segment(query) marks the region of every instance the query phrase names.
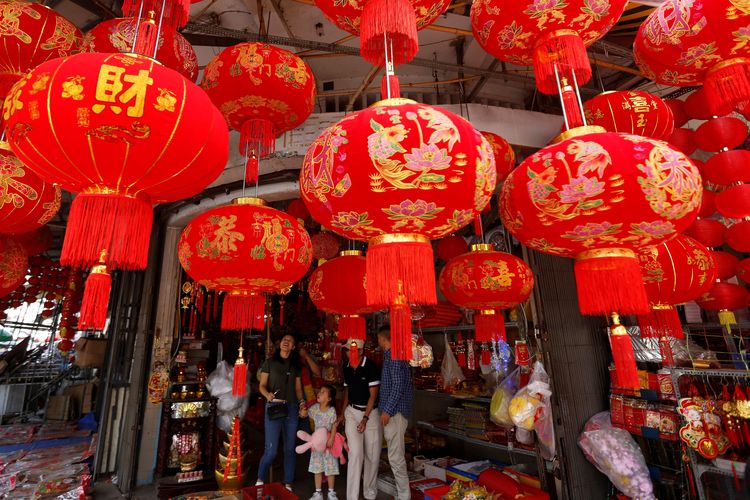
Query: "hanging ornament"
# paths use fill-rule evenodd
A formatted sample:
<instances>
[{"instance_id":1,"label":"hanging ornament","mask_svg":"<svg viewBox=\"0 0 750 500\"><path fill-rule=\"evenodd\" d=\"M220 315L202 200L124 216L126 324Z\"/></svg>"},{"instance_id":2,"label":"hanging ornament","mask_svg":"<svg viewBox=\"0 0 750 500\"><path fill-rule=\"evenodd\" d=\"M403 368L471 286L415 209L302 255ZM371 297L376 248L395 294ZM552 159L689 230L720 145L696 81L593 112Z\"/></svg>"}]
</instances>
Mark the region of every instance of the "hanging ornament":
<instances>
[{"instance_id":1,"label":"hanging ornament","mask_svg":"<svg viewBox=\"0 0 750 500\"><path fill-rule=\"evenodd\" d=\"M715 152L731 150L739 146L744 142L748 135L748 128L742 120L732 117L722 117L720 118L713 118L701 124L695 131L695 140L698 148L706 152Z\"/></svg>"},{"instance_id":2,"label":"hanging ornament","mask_svg":"<svg viewBox=\"0 0 750 500\"><path fill-rule=\"evenodd\" d=\"M475 338L476 342L485 342L497 339L507 342L502 310L513 308L527 300L533 288L534 278L530 268L524 261L508 253L495 251L491 244L477 244L472 246L471 252L463 254L450 260L440 273L439 284L441 292L450 302L460 307L474 310Z\"/></svg>"},{"instance_id":3,"label":"hanging ornament","mask_svg":"<svg viewBox=\"0 0 750 500\"><path fill-rule=\"evenodd\" d=\"M750 253L750 218L745 218L745 219L737 222L730 226L726 230L726 243L734 250L739 252Z\"/></svg>"},{"instance_id":4,"label":"hanging ornament","mask_svg":"<svg viewBox=\"0 0 750 500\"><path fill-rule=\"evenodd\" d=\"M699 88L689 94L684 102L684 111L689 118L699 120L708 120L713 117L724 116L731 113L732 109L732 105L719 105L715 102L710 102L707 98L705 88Z\"/></svg>"},{"instance_id":5,"label":"hanging ornament","mask_svg":"<svg viewBox=\"0 0 750 500\"><path fill-rule=\"evenodd\" d=\"M12 236L13 240L20 244L22 246L29 257L37 255L46 251L52 246L53 240L53 236L51 230L47 224L33 231L17 234Z\"/></svg>"},{"instance_id":6,"label":"hanging ornament","mask_svg":"<svg viewBox=\"0 0 750 500\"><path fill-rule=\"evenodd\" d=\"M711 219L696 219L684 232L684 234L696 240L708 248L716 248L722 246L725 241L725 237L726 227L719 221Z\"/></svg>"},{"instance_id":7,"label":"hanging ornament","mask_svg":"<svg viewBox=\"0 0 750 500\"><path fill-rule=\"evenodd\" d=\"M722 280L726 280L730 279L736 275L739 258L729 252L723 251L710 251L710 255L714 262L716 273L716 279Z\"/></svg>"},{"instance_id":8,"label":"hanging ornament","mask_svg":"<svg viewBox=\"0 0 750 500\"><path fill-rule=\"evenodd\" d=\"M81 50L87 52L116 53L135 53L133 42L137 41L136 28L139 24L135 18L116 18L103 21L86 33L81 44ZM180 73L191 82L195 82L199 71L196 53L191 44L177 31L162 29L156 46L155 59L167 67Z\"/></svg>"},{"instance_id":9,"label":"hanging ornament","mask_svg":"<svg viewBox=\"0 0 750 500\"><path fill-rule=\"evenodd\" d=\"M25 282L26 275L28 268L28 257L21 246L10 238L6 236L0 236L0 297L4 297L8 295Z\"/></svg>"},{"instance_id":10,"label":"hanging ornament","mask_svg":"<svg viewBox=\"0 0 750 500\"><path fill-rule=\"evenodd\" d=\"M302 59L287 50L263 43L245 42L225 49L209 62L205 69L201 85L214 103L223 113L229 126L240 133L240 154L246 158L246 182L252 184L258 180L258 161L274 153L278 136L301 125L313 111L315 94L315 81L312 72Z\"/></svg>"},{"instance_id":11,"label":"hanging ornament","mask_svg":"<svg viewBox=\"0 0 750 500\"><path fill-rule=\"evenodd\" d=\"M671 108L665 102L655 95L640 91L607 91L583 103L587 124L601 126L609 132L618 132L638 135L661 140L667 140L674 130L674 120Z\"/></svg>"},{"instance_id":12,"label":"hanging ornament","mask_svg":"<svg viewBox=\"0 0 750 500\"><path fill-rule=\"evenodd\" d=\"M296 219L305 227L305 223L311 220L311 216L304 202L300 199L293 199L289 204L286 210L288 214Z\"/></svg>"},{"instance_id":13,"label":"hanging ornament","mask_svg":"<svg viewBox=\"0 0 750 500\"><path fill-rule=\"evenodd\" d=\"M321 231L321 232L314 234L311 238L313 258L317 260L328 260L334 258L339 252L341 245L340 237L328 231Z\"/></svg>"},{"instance_id":14,"label":"hanging ornament","mask_svg":"<svg viewBox=\"0 0 750 500\"><path fill-rule=\"evenodd\" d=\"M122 11L125 17L137 18L139 22L138 32L142 47L155 47L158 31L175 31L185 26L189 18L191 4L200 0L122 0Z\"/></svg>"},{"instance_id":15,"label":"hanging ornament","mask_svg":"<svg viewBox=\"0 0 750 500\"><path fill-rule=\"evenodd\" d=\"M409 304L436 304L433 251L429 240L442 238L469 224L488 204L496 183L496 170L489 143L466 120L449 112L405 99L389 99L349 115L322 133L307 150L300 176L300 190L312 216L323 225L349 239L369 241L367 256L367 296L369 306L390 306L394 359L411 359L411 317Z\"/></svg>"},{"instance_id":16,"label":"hanging ornament","mask_svg":"<svg viewBox=\"0 0 750 500\"><path fill-rule=\"evenodd\" d=\"M746 308L748 305L748 299L750 296L745 288L737 284L722 282L717 282L695 302L704 310L718 312L719 321L730 333L732 325L736 324L736 319L733 311Z\"/></svg>"},{"instance_id":17,"label":"hanging ornament","mask_svg":"<svg viewBox=\"0 0 750 500\"><path fill-rule=\"evenodd\" d=\"M586 49L610 30L621 16L628 2L624 0L599 0L594 8L589 0L576 0L545 2L506 1L501 3L491 0L479 0L472 3L471 20L474 37L482 48L497 59L521 66L534 66L537 87L541 92L554 95L558 93L560 79L564 77L571 83L581 87L591 79L591 69Z\"/></svg>"},{"instance_id":18,"label":"hanging ornament","mask_svg":"<svg viewBox=\"0 0 750 500\"><path fill-rule=\"evenodd\" d=\"M685 108L685 102L677 99L668 99L663 101L670 109L673 117L674 127L682 127L688 122L690 118L687 114Z\"/></svg>"},{"instance_id":19,"label":"hanging ornament","mask_svg":"<svg viewBox=\"0 0 750 500\"><path fill-rule=\"evenodd\" d=\"M493 152L497 173L497 180L498 184L505 180L515 166L516 157L512 147L503 137L490 132L484 131L480 133L489 143Z\"/></svg>"},{"instance_id":20,"label":"hanging ornament","mask_svg":"<svg viewBox=\"0 0 750 500\"><path fill-rule=\"evenodd\" d=\"M436 245L436 254L438 258L444 262L447 262L453 258L469 251L469 246L463 237L456 235L451 235L439 240Z\"/></svg>"},{"instance_id":21,"label":"hanging ornament","mask_svg":"<svg viewBox=\"0 0 750 500\"><path fill-rule=\"evenodd\" d=\"M712 156L706 161L704 171L704 180L719 186L727 186L737 183L750 182L750 151L742 149L719 152Z\"/></svg>"}]
</instances>

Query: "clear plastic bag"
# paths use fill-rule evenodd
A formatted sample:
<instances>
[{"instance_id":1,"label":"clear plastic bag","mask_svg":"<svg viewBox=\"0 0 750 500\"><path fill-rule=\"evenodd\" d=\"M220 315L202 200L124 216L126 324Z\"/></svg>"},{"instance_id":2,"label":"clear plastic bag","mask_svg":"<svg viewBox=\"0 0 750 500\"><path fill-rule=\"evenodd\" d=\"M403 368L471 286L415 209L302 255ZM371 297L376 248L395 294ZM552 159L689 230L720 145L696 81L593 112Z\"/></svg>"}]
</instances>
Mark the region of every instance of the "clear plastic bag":
<instances>
[{"instance_id":1,"label":"clear plastic bag","mask_svg":"<svg viewBox=\"0 0 750 500\"><path fill-rule=\"evenodd\" d=\"M463 373L449 344L447 336L445 334L445 353L441 367L441 372L443 379L443 384L446 389L457 385L465 380Z\"/></svg>"},{"instance_id":2,"label":"clear plastic bag","mask_svg":"<svg viewBox=\"0 0 750 500\"><path fill-rule=\"evenodd\" d=\"M510 403L518 389L520 369L516 368L513 372L500 382L493 393L490 405L490 419L496 424L508 428L514 425L509 413L509 409Z\"/></svg>"},{"instance_id":3,"label":"clear plastic bag","mask_svg":"<svg viewBox=\"0 0 750 500\"><path fill-rule=\"evenodd\" d=\"M212 396L217 397L232 391L233 370L226 361L223 361L218 364L216 368L207 378L206 386Z\"/></svg>"},{"instance_id":4,"label":"clear plastic bag","mask_svg":"<svg viewBox=\"0 0 750 500\"><path fill-rule=\"evenodd\" d=\"M590 418L579 438L578 443L588 460L607 476L610 480L623 494L638 500L655 500L652 484L644 457L640 448L628 431L612 427L609 412L601 412Z\"/></svg>"},{"instance_id":5,"label":"clear plastic bag","mask_svg":"<svg viewBox=\"0 0 750 500\"><path fill-rule=\"evenodd\" d=\"M519 390L510 402L509 413L514 424L518 427L527 431L534 431L535 429L537 411L542 404L543 398L548 398L552 395L549 386L549 378L541 362L536 362L533 367L533 371L528 384Z\"/></svg>"}]
</instances>

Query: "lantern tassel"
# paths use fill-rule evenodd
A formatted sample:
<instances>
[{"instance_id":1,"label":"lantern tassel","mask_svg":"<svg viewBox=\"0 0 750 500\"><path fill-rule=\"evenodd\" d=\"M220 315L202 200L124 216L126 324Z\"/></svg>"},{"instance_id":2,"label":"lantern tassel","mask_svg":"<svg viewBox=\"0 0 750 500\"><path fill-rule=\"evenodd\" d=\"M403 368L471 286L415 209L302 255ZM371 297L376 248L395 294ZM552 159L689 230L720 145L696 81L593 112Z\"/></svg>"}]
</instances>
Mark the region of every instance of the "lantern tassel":
<instances>
[{"instance_id":1,"label":"lantern tassel","mask_svg":"<svg viewBox=\"0 0 750 500\"><path fill-rule=\"evenodd\" d=\"M250 295L230 294L226 296L222 306L221 330L242 330L249 329L262 330L265 322L265 298L261 295Z\"/></svg>"},{"instance_id":2,"label":"lantern tassel","mask_svg":"<svg viewBox=\"0 0 750 500\"><path fill-rule=\"evenodd\" d=\"M483 231L482 220L481 215L478 215L474 218L473 223L473 230L475 235L480 237L483 235Z\"/></svg>"},{"instance_id":3,"label":"lantern tassel","mask_svg":"<svg viewBox=\"0 0 750 500\"><path fill-rule=\"evenodd\" d=\"M417 53L418 49L417 25L414 7L410 0L367 0L361 15L360 38L360 52L362 57L372 64L378 66L383 65L385 57L384 36L387 35L387 41L392 47L393 63L397 65L411 61Z\"/></svg>"},{"instance_id":4,"label":"lantern tassel","mask_svg":"<svg viewBox=\"0 0 750 500\"><path fill-rule=\"evenodd\" d=\"M391 346L392 356L394 360L412 360L412 336L411 309L408 303L403 300L391 304L390 309L390 322Z\"/></svg>"},{"instance_id":5,"label":"lantern tassel","mask_svg":"<svg viewBox=\"0 0 750 500\"><path fill-rule=\"evenodd\" d=\"M360 355L358 346L356 342L352 341L349 347L349 367L355 368L359 366L360 360Z\"/></svg>"},{"instance_id":6,"label":"lantern tassel","mask_svg":"<svg viewBox=\"0 0 750 500\"><path fill-rule=\"evenodd\" d=\"M246 395L247 371L247 366L243 357L244 351L243 347L239 347L238 351L238 355L234 365L232 392L233 397L243 397Z\"/></svg>"},{"instance_id":7,"label":"lantern tassel","mask_svg":"<svg viewBox=\"0 0 750 500\"><path fill-rule=\"evenodd\" d=\"M397 75L386 72L383 76L381 80L381 99L396 98L400 98L400 83ZM389 90L389 85L390 87L390 93Z\"/></svg>"},{"instance_id":8,"label":"lantern tassel","mask_svg":"<svg viewBox=\"0 0 750 500\"><path fill-rule=\"evenodd\" d=\"M247 184L254 184L258 181L259 160L268 156L275 152L276 136L274 125L268 120L264 119L249 119L243 123L240 133L240 154L246 158L246 162L245 179Z\"/></svg>"},{"instance_id":9,"label":"lantern tassel","mask_svg":"<svg viewBox=\"0 0 750 500\"><path fill-rule=\"evenodd\" d=\"M137 198L113 194L99 194L79 193L72 202L60 259L61 265L79 268L96 266L103 248L107 250L107 264L113 269L136 270L146 269L148 259L148 252L153 216L151 204Z\"/></svg>"},{"instance_id":10,"label":"lantern tassel","mask_svg":"<svg viewBox=\"0 0 750 500\"><path fill-rule=\"evenodd\" d=\"M645 315L637 315L638 322L642 338L655 338L668 337L678 339L685 339L684 334L678 312L674 306L665 306L660 305L652 307L649 313Z\"/></svg>"},{"instance_id":11,"label":"lantern tassel","mask_svg":"<svg viewBox=\"0 0 750 500\"><path fill-rule=\"evenodd\" d=\"M489 350L486 345L487 344L483 344L481 348L481 364L484 365L489 365L491 361L491 355Z\"/></svg>"},{"instance_id":12,"label":"lantern tassel","mask_svg":"<svg viewBox=\"0 0 750 500\"><path fill-rule=\"evenodd\" d=\"M366 258L367 294L367 305L380 307L390 304L402 295L406 297L407 302L428 305L437 304L433 252L429 239L420 235L410 234L393 234L378 237L371 240Z\"/></svg>"},{"instance_id":13,"label":"lantern tassel","mask_svg":"<svg viewBox=\"0 0 750 500\"><path fill-rule=\"evenodd\" d=\"M507 341L507 336L502 312L491 310L478 312L474 315L475 335L476 342L486 342L498 339L503 341Z\"/></svg>"},{"instance_id":14,"label":"lantern tassel","mask_svg":"<svg viewBox=\"0 0 750 500\"><path fill-rule=\"evenodd\" d=\"M607 315L613 310L623 314L645 314L649 312L649 306L645 288L642 278L639 262L632 251L623 249L604 249L585 252L577 257L574 268L580 312L585 315Z\"/></svg>"},{"instance_id":15,"label":"lantern tassel","mask_svg":"<svg viewBox=\"0 0 750 500\"><path fill-rule=\"evenodd\" d=\"M675 365L673 352L670 339L666 336L662 336L659 340L659 344L662 361L663 366L667 366L671 367Z\"/></svg>"},{"instance_id":16,"label":"lantern tassel","mask_svg":"<svg viewBox=\"0 0 750 500\"><path fill-rule=\"evenodd\" d=\"M554 95L558 93L557 76L562 77L566 78L570 81L574 81L572 77L575 72L575 81L579 87L588 82L591 77L592 71L584 42L574 30L557 30L542 37L535 46L533 56L533 62L537 87L541 92L550 95Z\"/></svg>"},{"instance_id":17,"label":"lantern tassel","mask_svg":"<svg viewBox=\"0 0 750 500\"><path fill-rule=\"evenodd\" d=\"M185 26L189 17L191 0L124 0L122 4L122 10L124 17L137 17L142 5L142 12L148 12L153 11L160 14L163 12L162 20L163 24L162 28L164 31L171 30L175 30Z\"/></svg>"},{"instance_id":18,"label":"lantern tassel","mask_svg":"<svg viewBox=\"0 0 750 500\"><path fill-rule=\"evenodd\" d=\"M610 329L610 342L617 375L617 382L620 388L638 390L640 387L638 374L632 342L628 333L624 326L619 323L619 314L613 313L612 316L613 323Z\"/></svg>"},{"instance_id":19,"label":"lantern tassel","mask_svg":"<svg viewBox=\"0 0 750 500\"><path fill-rule=\"evenodd\" d=\"M338 338L341 340L351 339L362 340L366 340L366 323L364 317L357 315L344 315L339 318L338 325Z\"/></svg>"},{"instance_id":20,"label":"lantern tassel","mask_svg":"<svg viewBox=\"0 0 750 500\"><path fill-rule=\"evenodd\" d=\"M147 18L138 24L138 33L136 39L136 46L133 47L133 52L139 54L149 57L154 55L157 44L157 37L158 29L157 24L153 16L153 11L148 13Z\"/></svg>"},{"instance_id":21,"label":"lantern tassel","mask_svg":"<svg viewBox=\"0 0 750 500\"><path fill-rule=\"evenodd\" d=\"M712 104L712 110L728 107L733 109L737 103L750 99L750 60L742 58L735 58L723 61L712 68L706 75L704 85L707 101Z\"/></svg>"},{"instance_id":22,"label":"lantern tassel","mask_svg":"<svg viewBox=\"0 0 750 500\"><path fill-rule=\"evenodd\" d=\"M720 310L718 313L719 323L725 327L728 333L731 333L731 329L732 325L736 325L737 323L735 315L733 311L727 310Z\"/></svg>"},{"instance_id":23,"label":"lantern tassel","mask_svg":"<svg viewBox=\"0 0 750 500\"><path fill-rule=\"evenodd\" d=\"M567 123L568 129L570 129L583 126L583 118L576 93L572 86L568 82L567 78L563 77L561 80L563 87L561 91L561 97Z\"/></svg>"},{"instance_id":24,"label":"lantern tassel","mask_svg":"<svg viewBox=\"0 0 750 500\"><path fill-rule=\"evenodd\" d=\"M100 258L100 263L92 269L86 281L80 312L79 328L83 330L104 330L106 324L108 307L111 291L111 277L106 266L106 250L103 250Z\"/></svg>"}]
</instances>

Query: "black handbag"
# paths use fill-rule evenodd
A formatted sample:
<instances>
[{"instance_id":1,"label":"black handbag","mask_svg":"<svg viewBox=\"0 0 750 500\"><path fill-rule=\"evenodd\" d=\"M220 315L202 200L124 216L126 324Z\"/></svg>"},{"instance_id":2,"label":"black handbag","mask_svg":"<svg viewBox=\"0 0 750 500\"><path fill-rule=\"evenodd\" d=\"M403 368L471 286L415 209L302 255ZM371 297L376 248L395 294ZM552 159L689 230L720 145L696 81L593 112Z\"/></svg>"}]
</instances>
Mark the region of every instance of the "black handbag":
<instances>
[{"instance_id":1,"label":"black handbag","mask_svg":"<svg viewBox=\"0 0 750 500\"><path fill-rule=\"evenodd\" d=\"M285 403L281 403L273 404L269 403L267 407L267 413L270 420L278 420L286 418L288 415L288 405Z\"/></svg>"}]
</instances>

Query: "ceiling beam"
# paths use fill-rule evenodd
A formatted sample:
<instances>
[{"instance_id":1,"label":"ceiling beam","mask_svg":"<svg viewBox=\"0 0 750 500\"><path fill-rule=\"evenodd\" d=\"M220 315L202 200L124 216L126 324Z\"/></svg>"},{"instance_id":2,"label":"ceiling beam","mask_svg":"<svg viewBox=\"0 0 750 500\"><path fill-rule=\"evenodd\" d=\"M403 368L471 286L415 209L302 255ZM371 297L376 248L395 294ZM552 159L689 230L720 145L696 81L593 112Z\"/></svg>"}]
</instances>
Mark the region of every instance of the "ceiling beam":
<instances>
[{"instance_id":1,"label":"ceiling beam","mask_svg":"<svg viewBox=\"0 0 750 500\"><path fill-rule=\"evenodd\" d=\"M380 67L374 65L363 80L360 85L355 92L351 95L346 107L346 113L353 111L354 105L356 101L361 95L366 88L370 85L379 71L380 71Z\"/></svg>"},{"instance_id":2,"label":"ceiling beam","mask_svg":"<svg viewBox=\"0 0 750 500\"><path fill-rule=\"evenodd\" d=\"M100 0L69 0L73 3L99 16L102 20L113 19L111 18L121 17L121 15L117 14L111 7L106 5Z\"/></svg>"},{"instance_id":3,"label":"ceiling beam","mask_svg":"<svg viewBox=\"0 0 750 500\"><path fill-rule=\"evenodd\" d=\"M466 99L467 103L470 103L474 101L478 95L478 94L487 82L487 78L483 75L476 83L473 87ZM488 67L488 70L494 71L500 62L500 61L494 58Z\"/></svg>"}]
</instances>

